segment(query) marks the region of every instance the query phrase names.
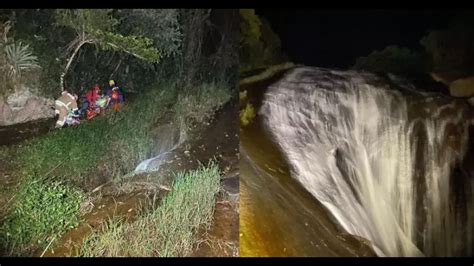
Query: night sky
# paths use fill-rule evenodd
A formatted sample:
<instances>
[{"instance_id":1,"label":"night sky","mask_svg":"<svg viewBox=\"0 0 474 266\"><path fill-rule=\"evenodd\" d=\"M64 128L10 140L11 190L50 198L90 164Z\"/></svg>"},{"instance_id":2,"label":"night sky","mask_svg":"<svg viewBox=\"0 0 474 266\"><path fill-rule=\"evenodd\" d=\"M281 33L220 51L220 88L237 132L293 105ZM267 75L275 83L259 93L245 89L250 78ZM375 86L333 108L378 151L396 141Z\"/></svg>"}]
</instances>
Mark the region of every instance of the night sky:
<instances>
[{"instance_id":1,"label":"night sky","mask_svg":"<svg viewBox=\"0 0 474 266\"><path fill-rule=\"evenodd\" d=\"M280 36L283 51L288 55L293 62L314 66L340 68L346 68L353 65L357 57L369 55L373 50L381 50L390 45L404 46L416 50L421 50L420 40L430 29L446 27L455 14L454 10L447 11L439 10L435 11L417 10L357 10L307 10L288 9L284 10L272 9L256 10L257 14L267 19L276 33Z\"/></svg>"}]
</instances>

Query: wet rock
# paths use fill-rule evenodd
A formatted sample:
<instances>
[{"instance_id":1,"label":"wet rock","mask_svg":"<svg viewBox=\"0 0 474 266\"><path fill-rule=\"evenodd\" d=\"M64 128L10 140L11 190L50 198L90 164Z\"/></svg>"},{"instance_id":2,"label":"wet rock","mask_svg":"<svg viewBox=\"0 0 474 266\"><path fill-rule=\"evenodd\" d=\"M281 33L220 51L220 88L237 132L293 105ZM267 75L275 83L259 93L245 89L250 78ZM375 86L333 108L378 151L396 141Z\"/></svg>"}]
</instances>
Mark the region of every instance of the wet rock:
<instances>
[{"instance_id":1,"label":"wet rock","mask_svg":"<svg viewBox=\"0 0 474 266\"><path fill-rule=\"evenodd\" d=\"M238 175L237 177L227 178L222 181L221 187L223 192L225 193L226 197L228 197L233 201L238 201L239 197L239 182Z\"/></svg>"}]
</instances>

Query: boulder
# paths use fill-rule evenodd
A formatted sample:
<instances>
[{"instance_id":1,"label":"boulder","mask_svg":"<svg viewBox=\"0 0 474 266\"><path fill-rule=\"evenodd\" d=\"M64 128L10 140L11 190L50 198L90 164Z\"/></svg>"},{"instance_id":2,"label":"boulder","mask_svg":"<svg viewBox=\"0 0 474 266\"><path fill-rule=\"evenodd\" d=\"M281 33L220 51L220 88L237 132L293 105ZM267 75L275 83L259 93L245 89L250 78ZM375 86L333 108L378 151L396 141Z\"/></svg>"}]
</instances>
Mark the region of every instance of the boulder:
<instances>
[{"instance_id":1,"label":"boulder","mask_svg":"<svg viewBox=\"0 0 474 266\"><path fill-rule=\"evenodd\" d=\"M474 76L470 77L464 78L458 79L452 82L449 87L450 94L455 97L470 97L474 96Z\"/></svg>"},{"instance_id":2,"label":"boulder","mask_svg":"<svg viewBox=\"0 0 474 266\"><path fill-rule=\"evenodd\" d=\"M44 118L51 118L55 116L54 107L54 100L42 97L32 93L30 89L23 87L12 94L5 96L0 96L0 126L4 126L27 122Z\"/></svg>"}]
</instances>

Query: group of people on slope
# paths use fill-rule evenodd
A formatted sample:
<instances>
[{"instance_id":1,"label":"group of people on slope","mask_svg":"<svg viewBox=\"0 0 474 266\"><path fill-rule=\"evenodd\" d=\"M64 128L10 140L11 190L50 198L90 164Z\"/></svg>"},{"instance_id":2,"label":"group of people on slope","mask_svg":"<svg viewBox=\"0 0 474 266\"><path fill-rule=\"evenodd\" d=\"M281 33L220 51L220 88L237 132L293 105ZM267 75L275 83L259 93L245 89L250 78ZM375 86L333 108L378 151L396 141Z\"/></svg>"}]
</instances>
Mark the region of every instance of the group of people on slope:
<instances>
[{"instance_id":1,"label":"group of people on slope","mask_svg":"<svg viewBox=\"0 0 474 266\"><path fill-rule=\"evenodd\" d=\"M80 124L80 120L85 118L89 120L106 111L111 108L114 110L118 110L122 108L124 97L121 89L116 85L114 80L110 80L104 94L98 83L94 87L83 94L80 99L77 94L72 93L65 91L63 91L60 97L55 102L55 111L58 116L58 119L56 123L56 128L60 128L66 125L76 125ZM79 109L77 101L81 101L81 106Z\"/></svg>"}]
</instances>

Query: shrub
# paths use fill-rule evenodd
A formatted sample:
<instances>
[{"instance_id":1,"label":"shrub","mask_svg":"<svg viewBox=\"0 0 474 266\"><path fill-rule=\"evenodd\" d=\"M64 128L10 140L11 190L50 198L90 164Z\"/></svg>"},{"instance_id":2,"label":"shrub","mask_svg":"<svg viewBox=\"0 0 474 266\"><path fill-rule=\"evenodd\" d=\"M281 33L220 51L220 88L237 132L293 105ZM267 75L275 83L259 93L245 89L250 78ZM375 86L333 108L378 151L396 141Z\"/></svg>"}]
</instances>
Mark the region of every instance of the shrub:
<instances>
[{"instance_id":1,"label":"shrub","mask_svg":"<svg viewBox=\"0 0 474 266\"><path fill-rule=\"evenodd\" d=\"M78 213L80 208L80 204L85 197L82 191L57 181L50 182L36 177L30 177L26 181L16 196L17 200L14 204L12 211L0 229L0 238L6 250L20 254L33 245L46 246L48 236L52 236L74 227L79 223L79 218Z\"/></svg>"},{"instance_id":2,"label":"shrub","mask_svg":"<svg viewBox=\"0 0 474 266\"><path fill-rule=\"evenodd\" d=\"M256 112L255 109L252 104L248 103L247 103L244 109L239 112L241 113L239 113L241 125L246 126L250 124L255 117L256 116Z\"/></svg>"},{"instance_id":3,"label":"shrub","mask_svg":"<svg viewBox=\"0 0 474 266\"><path fill-rule=\"evenodd\" d=\"M381 51L375 51L365 57L361 57L357 59L355 64L353 67L354 69L371 71L372 72L383 72L396 74L404 76L417 76L426 73L426 67L423 59L421 55L406 48L394 46L389 46Z\"/></svg>"}]
</instances>

